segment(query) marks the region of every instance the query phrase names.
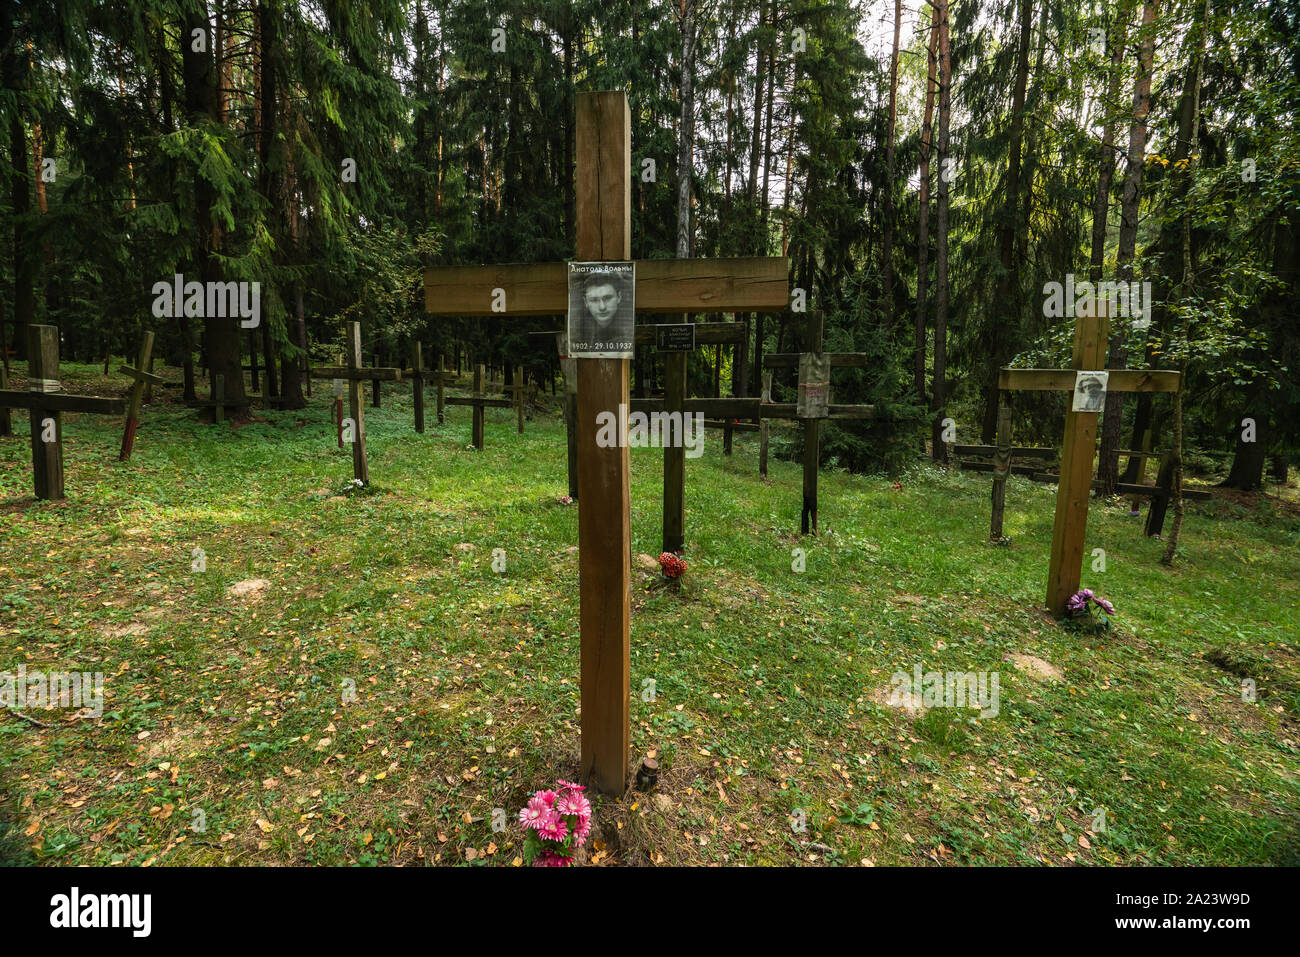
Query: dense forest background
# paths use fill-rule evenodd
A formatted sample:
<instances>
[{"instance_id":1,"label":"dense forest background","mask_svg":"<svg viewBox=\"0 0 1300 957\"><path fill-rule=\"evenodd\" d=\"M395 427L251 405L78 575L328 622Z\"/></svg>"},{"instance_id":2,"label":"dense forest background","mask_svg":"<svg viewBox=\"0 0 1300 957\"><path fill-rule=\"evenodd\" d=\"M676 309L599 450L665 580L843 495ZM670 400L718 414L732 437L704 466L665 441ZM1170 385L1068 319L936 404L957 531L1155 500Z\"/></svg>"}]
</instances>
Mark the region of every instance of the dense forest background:
<instances>
[{"instance_id":1,"label":"dense forest background","mask_svg":"<svg viewBox=\"0 0 1300 957\"><path fill-rule=\"evenodd\" d=\"M939 422L952 416L962 441L993 438L998 367L1067 361L1074 320L1046 315L1044 283L1092 279L1151 283L1150 327L1113 322L1110 365L1186 369L1184 397L1109 397L1099 472L1116 481L1114 449L1137 447L1149 427L1160 449L1182 440L1188 465L1244 489L1281 475L1300 444L1300 135L1300 0L863 0L380 0L376 1L0 2L0 354L22 361L27 322L58 324L66 361L133 353L142 329L155 329L165 361L185 369L186 398L206 389L200 373L223 373L232 405L244 403L241 366L257 350L267 395L289 409L304 402L306 357L332 355L345 320L361 320L368 349L387 362L402 361L416 338L429 356L456 351L544 376L555 363L529 332L555 321L431 320L423 314L420 270L425 264L559 260L573 257L574 91L625 88L632 108L634 257L788 255L792 280L826 316L826 349L869 353L869 367L837 374L837 400L875 403L875 422L829 430L824 458L855 468L899 468L923 455L944 456ZM261 282L262 323L251 333L229 319L155 318L153 286L173 277ZM752 331L745 376L730 350L702 349L690 358L693 393L758 394L758 355L800 346L790 315L739 315ZM1012 396L1016 443L1058 442L1065 396L1037 393ZM638 356L635 385L654 388L654 356Z\"/></svg>"}]
</instances>

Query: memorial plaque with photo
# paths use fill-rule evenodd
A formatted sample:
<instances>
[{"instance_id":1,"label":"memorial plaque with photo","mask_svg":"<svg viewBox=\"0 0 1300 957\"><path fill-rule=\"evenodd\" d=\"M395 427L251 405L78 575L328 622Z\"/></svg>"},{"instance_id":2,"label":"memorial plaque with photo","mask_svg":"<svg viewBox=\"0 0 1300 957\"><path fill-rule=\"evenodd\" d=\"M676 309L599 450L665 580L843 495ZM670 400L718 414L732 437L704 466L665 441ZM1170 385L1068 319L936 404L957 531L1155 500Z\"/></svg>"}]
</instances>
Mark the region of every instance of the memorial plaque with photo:
<instances>
[{"instance_id":1,"label":"memorial plaque with photo","mask_svg":"<svg viewBox=\"0 0 1300 957\"><path fill-rule=\"evenodd\" d=\"M570 262L568 273L569 298L567 324L569 346L568 355L572 358L629 358L633 357L635 312L634 308L635 264L631 262Z\"/></svg>"},{"instance_id":2,"label":"memorial plaque with photo","mask_svg":"<svg viewBox=\"0 0 1300 957\"><path fill-rule=\"evenodd\" d=\"M1077 371L1071 411L1092 413L1101 412L1104 407L1108 381L1108 371Z\"/></svg>"}]
</instances>

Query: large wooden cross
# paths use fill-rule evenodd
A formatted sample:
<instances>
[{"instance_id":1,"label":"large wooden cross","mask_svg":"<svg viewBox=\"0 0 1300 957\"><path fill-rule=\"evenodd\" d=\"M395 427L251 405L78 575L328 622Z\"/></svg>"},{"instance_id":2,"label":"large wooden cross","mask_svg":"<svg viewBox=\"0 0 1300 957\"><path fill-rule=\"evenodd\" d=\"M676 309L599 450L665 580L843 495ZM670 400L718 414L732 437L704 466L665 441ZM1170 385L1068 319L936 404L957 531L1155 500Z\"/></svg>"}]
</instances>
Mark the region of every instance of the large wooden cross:
<instances>
[{"instance_id":1,"label":"large wooden cross","mask_svg":"<svg viewBox=\"0 0 1300 957\"><path fill-rule=\"evenodd\" d=\"M383 380L401 381L401 370L396 368L366 367L362 365L360 322L352 322L348 324L345 345L346 366L341 367L314 367L309 371L312 378L347 380L349 393L349 410L353 425L353 440L352 445L354 478L365 485L369 485L364 412L362 397L363 382Z\"/></svg>"},{"instance_id":2,"label":"large wooden cross","mask_svg":"<svg viewBox=\"0 0 1300 957\"><path fill-rule=\"evenodd\" d=\"M630 531L629 456L625 424L614 446L598 445L597 415L611 412L619 423L627 420L617 412L629 402L629 359L577 358L576 362L579 510L581 776L602 793L619 794L625 790L628 770L630 707ZM576 256L579 261L625 261L631 258L631 157L630 116L625 92L579 92L576 107ZM641 260L636 263L635 309L639 313L682 313L779 309L788 302L788 262L784 258L729 260ZM558 262L545 264L430 268L425 274L427 312L447 316L538 316L566 314L568 306L567 265Z\"/></svg>"},{"instance_id":3,"label":"large wooden cross","mask_svg":"<svg viewBox=\"0 0 1300 957\"><path fill-rule=\"evenodd\" d=\"M63 393L59 380L59 352L58 329L52 325L30 324L28 328L28 391L8 390L0 391L0 406L29 409L33 465L33 482L36 499L59 500L64 498L62 411L122 415L126 404L123 398L76 396Z\"/></svg>"},{"instance_id":4,"label":"large wooden cross","mask_svg":"<svg viewBox=\"0 0 1300 957\"><path fill-rule=\"evenodd\" d=\"M136 367L121 365L118 371L132 377L133 381L128 397L122 442L119 459L124 462L130 458L138 424L139 413L147 385L153 384L162 385L164 380L148 371L152 363L152 351L155 335L152 331L146 331L141 343Z\"/></svg>"},{"instance_id":5,"label":"large wooden cross","mask_svg":"<svg viewBox=\"0 0 1300 957\"><path fill-rule=\"evenodd\" d=\"M826 353L822 352L824 320L820 309L807 314L805 322L806 338L806 351L802 353L771 354L764 359L767 368L798 367L798 385L799 401L792 406L770 403L764 404L765 416L769 418L789 417L787 410L793 410L804 426L803 475L803 500L801 512L801 534L817 534L819 460L822 419L869 419L875 416L875 407L867 405L831 404L829 374L831 367L864 367L867 363L866 353ZM766 453L761 449L761 458L765 459Z\"/></svg>"},{"instance_id":6,"label":"large wooden cross","mask_svg":"<svg viewBox=\"0 0 1300 957\"><path fill-rule=\"evenodd\" d=\"M1069 410L1066 417L1045 605L1056 618L1064 617L1066 602L1079 590L1096 444L1099 412ZM1107 391L1128 392L1177 392L1181 385L1181 373L1164 370L1105 370L1110 322L1104 301L1089 315L1076 317L1071 367L1064 369L1001 369L998 385L1000 390L1075 391L1078 371L1107 371Z\"/></svg>"},{"instance_id":7,"label":"large wooden cross","mask_svg":"<svg viewBox=\"0 0 1300 957\"><path fill-rule=\"evenodd\" d=\"M446 405L472 406L473 410L472 427L472 443L476 450L482 451L484 446L485 409L489 407L498 408L509 408L513 404L510 399L489 398L484 391L485 366L479 363L475 369L473 380L473 394L468 397L449 397L444 400Z\"/></svg>"}]
</instances>

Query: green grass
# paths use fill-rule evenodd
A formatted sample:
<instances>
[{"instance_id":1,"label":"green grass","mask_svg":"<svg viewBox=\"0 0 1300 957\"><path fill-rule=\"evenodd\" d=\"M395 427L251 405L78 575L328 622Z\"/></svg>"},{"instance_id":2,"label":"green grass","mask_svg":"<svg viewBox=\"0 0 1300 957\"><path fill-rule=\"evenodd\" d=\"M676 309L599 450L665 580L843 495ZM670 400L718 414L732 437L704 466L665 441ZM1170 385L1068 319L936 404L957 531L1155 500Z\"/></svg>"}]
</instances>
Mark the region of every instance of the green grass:
<instances>
[{"instance_id":1,"label":"green grass","mask_svg":"<svg viewBox=\"0 0 1300 957\"><path fill-rule=\"evenodd\" d=\"M381 410L367 409L373 493L346 496L351 454L336 447L325 394L301 412L259 412L253 424L212 426L164 399L145 409L133 460L117 464L118 419L65 415L67 501L37 504L31 496L26 413L14 413L16 438L0 440L0 669L103 671L107 700L100 720L57 711L0 712L0 861L63 864L513 864L519 855L517 831L492 832L494 807L512 819L530 791L578 771L577 505L565 506L564 435L558 416L539 414L520 437L507 410L489 410L485 452L469 449L469 409L449 407L447 423L413 434L409 388L387 385ZM1169 569L1123 503L1093 503L1086 547L1106 549L1105 573L1084 569L1084 584L1116 602L1121 617L1110 632L1058 625L1041 613L1055 487L1010 480L1003 547L987 545L988 476L919 467L903 477L822 474L820 537L799 539L800 469L782 460L760 481L755 440L741 436L730 459L711 432L703 458L687 461L687 572L680 592L656 586L657 573L636 567L632 627L632 750L660 757L659 793L597 800L597 863L1300 864L1297 615L1300 519L1286 501L1189 503L1179 561ZM984 670L1000 675L999 714L936 708L917 717L886 705L892 673ZM632 548L639 557L659 554L661 452L632 450ZM77 391L121 389L90 366L65 365L63 379ZM1017 669L1009 655L1033 655L1061 669L1060 682ZM270 582L258 596L231 598L227 587L254 577ZM1254 675L1260 698L1242 702L1241 677ZM793 548L806 548L806 572L791 571ZM204 549L207 571L191 571L192 549ZM507 553L504 575L491 570L495 548Z\"/></svg>"}]
</instances>

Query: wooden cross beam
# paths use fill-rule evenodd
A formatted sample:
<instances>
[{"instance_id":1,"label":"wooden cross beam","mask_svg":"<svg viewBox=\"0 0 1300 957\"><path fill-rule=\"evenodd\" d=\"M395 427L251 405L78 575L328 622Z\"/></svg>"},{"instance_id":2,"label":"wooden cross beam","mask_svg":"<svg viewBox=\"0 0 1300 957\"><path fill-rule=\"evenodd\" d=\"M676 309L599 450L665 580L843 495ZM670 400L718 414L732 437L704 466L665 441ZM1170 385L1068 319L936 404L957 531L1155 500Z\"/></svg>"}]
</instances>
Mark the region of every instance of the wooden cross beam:
<instances>
[{"instance_id":1,"label":"wooden cross beam","mask_svg":"<svg viewBox=\"0 0 1300 957\"><path fill-rule=\"evenodd\" d=\"M1074 402L1066 417L1045 606L1056 618L1064 617L1066 602L1079 590L1100 408L1095 401L1097 411L1074 411ZM1106 391L1178 391L1182 376L1177 371L1105 370L1110 320L1103 300L1091 315L1076 317L1072 362L1069 369L1000 370L999 385L1000 390L1066 390L1074 393L1082 371L1108 372Z\"/></svg>"},{"instance_id":2,"label":"wooden cross beam","mask_svg":"<svg viewBox=\"0 0 1300 957\"><path fill-rule=\"evenodd\" d=\"M484 447L484 409L488 407L499 408L511 408L514 403L509 399L488 398L484 392L484 384L485 368L483 364L477 364L473 381L473 395L469 397L450 397L445 400L445 404L450 405L473 406L472 443L477 450L482 451Z\"/></svg>"},{"instance_id":3,"label":"wooden cross beam","mask_svg":"<svg viewBox=\"0 0 1300 957\"><path fill-rule=\"evenodd\" d=\"M64 498L63 442L61 413L67 411L106 414L122 414L125 410L125 399L118 398L74 396L62 392L58 381L59 367L58 329L52 325L30 324L28 328L28 390L0 390L0 404L8 408L25 408L29 410L33 464L33 482L36 499L59 500Z\"/></svg>"},{"instance_id":4,"label":"wooden cross beam","mask_svg":"<svg viewBox=\"0 0 1300 957\"><path fill-rule=\"evenodd\" d=\"M118 371L132 377L133 381L127 401L126 415L119 459L124 462L129 460L132 451L138 423L139 412L147 384L163 385L164 379L147 371L152 365L152 351L155 335L152 331L145 331L138 355L136 368L120 365Z\"/></svg>"},{"instance_id":5,"label":"wooden cross beam","mask_svg":"<svg viewBox=\"0 0 1300 957\"><path fill-rule=\"evenodd\" d=\"M352 422L352 443L354 478L364 485L369 485L370 480L368 468L364 414L364 404L362 398L363 381L402 381L401 370L396 368L366 367L362 366L361 337L360 322L350 322L346 328L345 355L347 365L340 367L315 367L310 370L310 377L347 380L349 399L349 410Z\"/></svg>"},{"instance_id":6,"label":"wooden cross beam","mask_svg":"<svg viewBox=\"0 0 1300 957\"><path fill-rule=\"evenodd\" d=\"M599 791L618 795L625 790L628 771L630 704L630 542L629 456L625 417L618 414L629 400L628 358L577 358L576 363L579 508L579 571L581 654L581 775ZM631 259L631 123L625 92L579 92L576 107L576 257L581 262L625 261ZM788 260L781 258L733 260L646 260L638 261L634 296L637 313L680 313L780 309L788 303ZM567 267L564 262L521 266L433 267L425 272L426 311L445 316L517 316L564 315L568 307ZM612 413L620 423L616 443L598 443L598 417Z\"/></svg>"},{"instance_id":7,"label":"wooden cross beam","mask_svg":"<svg viewBox=\"0 0 1300 957\"><path fill-rule=\"evenodd\" d=\"M804 424L803 484L803 502L801 512L801 534L817 534L819 464L821 420L827 418L874 418L874 406L830 404L830 368L863 367L868 363L866 353L826 353L822 352L824 319L821 309L807 313L805 328L807 351L800 353L773 354L764 358L767 368L787 368L797 366L799 370L798 391L799 400L794 406L796 414ZM760 468L765 466L766 448L760 447ZM779 417L777 411L781 406L769 405L773 418ZM761 442L765 444L766 436L761 436ZM770 392L770 381L765 390Z\"/></svg>"}]
</instances>

